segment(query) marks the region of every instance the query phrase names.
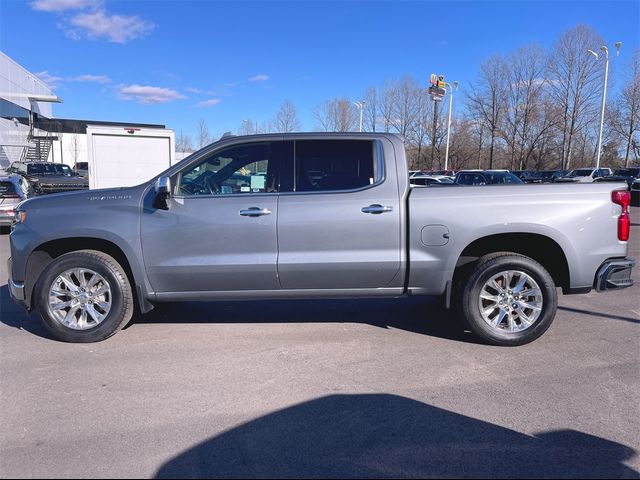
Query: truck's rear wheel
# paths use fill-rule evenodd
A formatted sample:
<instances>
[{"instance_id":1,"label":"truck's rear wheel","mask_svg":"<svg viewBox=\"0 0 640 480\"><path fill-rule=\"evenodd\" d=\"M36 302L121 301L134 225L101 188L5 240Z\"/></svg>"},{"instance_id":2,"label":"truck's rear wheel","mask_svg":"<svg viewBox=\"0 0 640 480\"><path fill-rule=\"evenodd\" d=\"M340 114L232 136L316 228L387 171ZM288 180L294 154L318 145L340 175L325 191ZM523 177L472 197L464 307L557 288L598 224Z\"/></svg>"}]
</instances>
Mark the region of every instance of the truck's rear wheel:
<instances>
[{"instance_id":1,"label":"truck's rear wheel","mask_svg":"<svg viewBox=\"0 0 640 480\"><path fill-rule=\"evenodd\" d=\"M68 342L95 342L103 340L113 335L131 319L133 312L133 297L130 283L125 272L115 259L101 252L89 250L84 250L66 254L57 258L46 267L36 285L34 298L37 309L46 328L57 339Z\"/></svg>"},{"instance_id":2,"label":"truck's rear wheel","mask_svg":"<svg viewBox=\"0 0 640 480\"><path fill-rule=\"evenodd\" d=\"M550 326L555 316L557 308L557 291L551 276L542 265L530 258L522 255L507 252L488 255L479 260L462 289L459 301L462 315L472 331L483 340L494 345L508 346L523 345L540 337Z\"/></svg>"}]
</instances>

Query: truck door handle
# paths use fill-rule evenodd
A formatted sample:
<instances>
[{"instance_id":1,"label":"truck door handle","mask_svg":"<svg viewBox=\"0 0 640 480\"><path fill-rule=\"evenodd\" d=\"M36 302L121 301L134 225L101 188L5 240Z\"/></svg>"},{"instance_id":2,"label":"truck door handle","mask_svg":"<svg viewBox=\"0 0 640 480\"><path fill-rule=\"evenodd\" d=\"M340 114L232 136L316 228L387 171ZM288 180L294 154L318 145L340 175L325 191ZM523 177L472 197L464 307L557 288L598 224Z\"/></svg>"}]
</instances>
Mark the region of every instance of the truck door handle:
<instances>
[{"instance_id":1,"label":"truck door handle","mask_svg":"<svg viewBox=\"0 0 640 480\"><path fill-rule=\"evenodd\" d=\"M372 204L372 205L365 207L364 207L360 210L364 213L375 214L379 214L387 212L391 212L394 208L390 206L385 206L378 204Z\"/></svg>"},{"instance_id":2,"label":"truck door handle","mask_svg":"<svg viewBox=\"0 0 640 480\"><path fill-rule=\"evenodd\" d=\"M257 217L271 214L271 211L269 209L256 207L251 207L249 208L244 210L240 210L239 214L242 216L255 217Z\"/></svg>"}]
</instances>

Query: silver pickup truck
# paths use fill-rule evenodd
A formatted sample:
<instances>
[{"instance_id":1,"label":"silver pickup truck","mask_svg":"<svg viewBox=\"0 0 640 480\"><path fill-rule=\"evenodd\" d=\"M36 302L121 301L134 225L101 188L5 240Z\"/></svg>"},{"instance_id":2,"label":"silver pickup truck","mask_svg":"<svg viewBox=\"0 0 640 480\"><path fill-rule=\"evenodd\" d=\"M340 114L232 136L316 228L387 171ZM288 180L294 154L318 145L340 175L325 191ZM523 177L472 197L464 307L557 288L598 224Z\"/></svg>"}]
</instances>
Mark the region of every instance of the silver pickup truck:
<instances>
[{"instance_id":1,"label":"silver pickup truck","mask_svg":"<svg viewBox=\"0 0 640 480\"><path fill-rule=\"evenodd\" d=\"M12 297L29 310L35 309L54 338L72 342L104 341L131 320L134 312L147 313L156 302L202 300L430 296L440 296L448 307L454 307L481 340L498 345L522 345L544 334L556 315L558 286L566 294L630 287L633 260L626 257L629 232L629 193L612 184L469 186L410 186L403 141L392 134L335 134L315 133L227 137L201 150L146 183L133 187L59 194L27 200L19 205L10 239L9 284Z\"/></svg>"}]
</instances>

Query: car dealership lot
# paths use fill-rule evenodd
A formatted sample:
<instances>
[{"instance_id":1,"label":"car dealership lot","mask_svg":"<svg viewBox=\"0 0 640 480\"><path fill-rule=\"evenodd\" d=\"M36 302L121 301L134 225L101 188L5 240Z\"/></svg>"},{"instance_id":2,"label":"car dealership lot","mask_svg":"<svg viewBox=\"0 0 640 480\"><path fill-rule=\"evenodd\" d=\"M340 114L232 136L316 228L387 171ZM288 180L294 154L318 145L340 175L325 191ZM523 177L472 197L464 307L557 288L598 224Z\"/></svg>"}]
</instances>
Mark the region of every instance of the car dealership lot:
<instances>
[{"instance_id":1,"label":"car dealership lot","mask_svg":"<svg viewBox=\"0 0 640 480\"><path fill-rule=\"evenodd\" d=\"M617 292L560 297L559 314L549 332L532 344L512 349L478 344L434 302L426 299L314 301L269 301L165 304L107 341L96 344L66 344L50 340L34 315L29 317L9 300L6 285L7 232L0 236L0 477L297 477L423 477L427 476L568 477L591 476L637 478L640 462L640 285ZM632 207L631 257L640 258L640 209ZM633 277L640 282L638 266Z\"/></svg>"}]
</instances>

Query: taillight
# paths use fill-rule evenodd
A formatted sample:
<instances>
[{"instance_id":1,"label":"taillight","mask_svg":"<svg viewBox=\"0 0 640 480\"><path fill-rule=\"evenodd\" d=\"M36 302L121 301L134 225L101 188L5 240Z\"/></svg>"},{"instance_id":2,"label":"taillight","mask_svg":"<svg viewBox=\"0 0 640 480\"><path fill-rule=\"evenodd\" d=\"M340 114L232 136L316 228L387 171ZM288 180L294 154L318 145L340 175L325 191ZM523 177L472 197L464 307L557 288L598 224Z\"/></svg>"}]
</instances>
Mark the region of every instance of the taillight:
<instances>
[{"instance_id":1,"label":"taillight","mask_svg":"<svg viewBox=\"0 0 640 480\"><path fill-rule=\"evenodd\" d=\"M622 207L621 215L618 218L618 239L621 241L628 241L630 234L630 218L629 214L630 198L630 192L628 191L618 190L611 193L612 202Z\"/></svg>"}]
</instances>

